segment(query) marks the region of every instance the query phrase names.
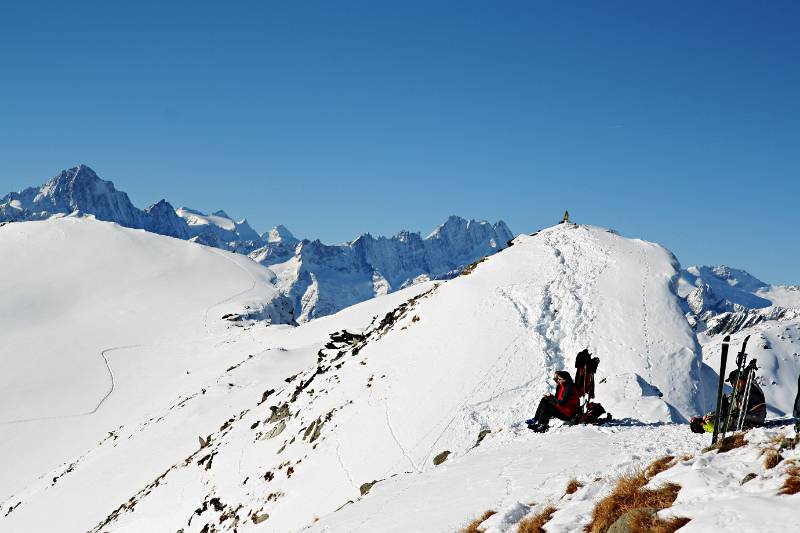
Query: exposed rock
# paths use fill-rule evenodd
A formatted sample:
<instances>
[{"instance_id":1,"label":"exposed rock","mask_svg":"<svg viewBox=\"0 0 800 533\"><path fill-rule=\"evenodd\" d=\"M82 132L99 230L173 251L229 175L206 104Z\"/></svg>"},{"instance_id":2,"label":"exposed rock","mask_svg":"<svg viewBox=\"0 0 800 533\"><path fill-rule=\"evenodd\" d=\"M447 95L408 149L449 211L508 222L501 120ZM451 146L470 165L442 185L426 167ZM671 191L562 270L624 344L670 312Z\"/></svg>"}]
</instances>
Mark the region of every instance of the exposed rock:
<instances>
[{"instance_id":1,"label":"exposed rock","mask_svg":"<svg viewBox=\"0 0 800 533\"><path fill-rule=\"evenodd\" d=\"M380 481L378 480L373 480L373 481L366 483L365 483L360 486L360 490L361 496L364 496L368 494L373 486Z\"/></svg>"},{"instance_id":2,"label":"exposed rock","mask_svg":"<svg viewBox=\"0 0 800 533\"><path fill-rule=\"evenodd\" d=\"M436 455L433 459L433 463L436 467L446 461L451 452L449 451L444 451Z\"/></svg>"},{"instance_id":3,"label":"exposed rock","mask_svg":"<svg viewBox=\"0 0 800 533\"><path fill-rule=\"evenodd\" d=\"M274 427L264 434L262 438L266 440L273 438L279 435L284 431L286 427L286 423L284 420L280 420Z\"/></svg>"}]
</instances>

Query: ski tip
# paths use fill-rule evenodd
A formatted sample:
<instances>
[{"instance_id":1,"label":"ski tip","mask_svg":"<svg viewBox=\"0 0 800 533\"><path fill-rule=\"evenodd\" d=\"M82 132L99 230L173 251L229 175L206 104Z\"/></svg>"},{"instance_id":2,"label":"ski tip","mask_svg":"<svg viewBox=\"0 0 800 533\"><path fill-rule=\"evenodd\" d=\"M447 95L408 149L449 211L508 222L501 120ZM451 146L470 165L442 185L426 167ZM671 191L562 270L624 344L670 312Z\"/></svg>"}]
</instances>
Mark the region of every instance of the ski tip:
<instances>
[{"instance_id":1,"label":"ski tip","mask_svg":"<svg viewBox=\"0 0 800 533\"><path fill-rule=\"evenodd\" d=\"M729 343L730 341L730 335L726 335L723 339L723 343Z\"/></svg>"}]
</instances>

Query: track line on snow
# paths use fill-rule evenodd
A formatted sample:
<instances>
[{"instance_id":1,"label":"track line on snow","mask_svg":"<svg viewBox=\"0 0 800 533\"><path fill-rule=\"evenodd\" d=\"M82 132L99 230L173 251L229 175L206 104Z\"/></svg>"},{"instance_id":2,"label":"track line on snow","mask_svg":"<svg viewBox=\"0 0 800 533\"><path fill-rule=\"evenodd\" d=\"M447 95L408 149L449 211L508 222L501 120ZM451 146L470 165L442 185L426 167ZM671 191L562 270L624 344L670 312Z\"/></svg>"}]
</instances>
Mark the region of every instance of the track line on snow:
<instances>
[{"instance_id":1,"label":"track line on snow","mask_svg":"<svg viewBox=\"0 0 800 533\"><path fill-rule=\"evenodd\" d=\"M109 388L94 408L87 412L71 414L24 418L5 421L0 421L0 425L6 425L29 422L73 418L92 415L96 413L104 403L115 390L115 379L114 374L107 356L109 352L126 349L139 348L145 346L141 344L136 345L116 346L101 350L100 355L102 358L109 377ZM215 249L208 247L211 251L231 262L250 276L252 281L250 287L242 291L240 291L226 298L207 307L204 313L204 328L207 334L212 334L208 327L208 317L210 310L214 308L238 297L254 289L257 281L255 276L237 262Z\"/></svg>"},{"instance_id":2,"label":"track line on snow","mask_svg":"<svg viewBox=\"0 0 800 533\"><path fill-rule=\"evenodd\" d=\"M653 380L652 373L652 366L651 343L648 326L649 321L648 316L647 281L651 276L650 266L644 246L641 250L641 262L643 266L644 275L642 279L642 301L643 331L643 338L645 345L645 360L648 373L648 384L652 385Z\"/></svg>"},{"instance_id":3,"label":"track line on snow","mask_svg":"<svg viewBox=\"0 0 800 533\"><path fill-rule=\"evenodd\" d=\"M355 483L349 471L346 467L344 463L340 452L341 444L340 440L336 434L336 453L339 465L344 472L350 484L354 489L359 490Z\"/></svg>"},{"instance_id":4,"label":"track line on snow","mask_svg":"<svg viewBox=\"0 0 800 533\"><path fill-rule=\"evenodd\" d=\"M388 402L385 406L385 416L387 427L393 439L400 449L405 457L409 461L416 472L421 472L416 463L399 440L390 421Z\"/></svg>"},{"instance_id":5,"label":"track line on snow","mask_svg":"<svg viewBox=\"0 0 800 533\"><path fill-rule=\"evenodd\" d=\"M96 413L115 389L115 378L107 356L108 353L114 351L141 347L143 345L128 345L124 346L119 346L105 349L100 352L109 377L109 387L107 391L94 408L86 412L62 415L56 415L40 417L33 417L0 422L0 425L4 425L29 422L38 421L63 419L80 417L85 416L89 416Z\"/></svg>"}]
</instances>

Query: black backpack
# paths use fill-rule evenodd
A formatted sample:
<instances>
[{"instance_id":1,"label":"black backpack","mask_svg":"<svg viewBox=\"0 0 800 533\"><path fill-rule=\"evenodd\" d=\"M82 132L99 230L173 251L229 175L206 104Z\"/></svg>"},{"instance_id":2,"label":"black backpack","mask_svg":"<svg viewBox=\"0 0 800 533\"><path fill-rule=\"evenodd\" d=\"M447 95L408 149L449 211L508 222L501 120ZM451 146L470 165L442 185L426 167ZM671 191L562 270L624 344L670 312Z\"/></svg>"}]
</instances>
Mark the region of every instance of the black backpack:
<instances>
[{"instance_id":1,"label":"black backpack","mask_svg":"<svg viewBox=\"0 0 800 533\"><path fill-rule=\"evenodd\" d=\"M577 393L581 396L586 396L586 401L581 406L576 414L568 423L572 425L577 424L602 424L612 419L611 414L606 412L602 405L593 401L595 393L595 383L594 378L600 361L598 357L593 357L587 348L577 354L575 365L576 369L574 381ZM602 417L603 413L607 416Z\"/></svg>"}]
</instances>

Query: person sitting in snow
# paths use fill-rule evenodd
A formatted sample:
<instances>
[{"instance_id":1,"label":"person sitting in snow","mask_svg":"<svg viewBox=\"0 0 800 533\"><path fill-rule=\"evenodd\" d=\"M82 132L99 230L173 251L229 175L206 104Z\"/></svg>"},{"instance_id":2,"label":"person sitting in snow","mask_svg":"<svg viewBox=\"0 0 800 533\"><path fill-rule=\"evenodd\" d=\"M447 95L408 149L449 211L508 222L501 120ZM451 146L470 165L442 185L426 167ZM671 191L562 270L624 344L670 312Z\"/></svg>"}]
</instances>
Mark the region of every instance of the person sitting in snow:
<instances>
[{"instance_id":1,"label":"person sitting in snow","mask_svg":"<svg viewBox=\"0 0 800 533\"><path fill-rule=\"evenodd\" d=\"M754 378L751 383L750 393L743 421L743 429L764 426L767 412L764 392ZM740 373L739 378L738 389L730 418L731 427L724 431L731 431L735 429L741 410L744 398L747 381L745 373ZM693 417L690 423L691 430L696 433L708 432L713 434L715 414L710 412L702 418ZM722 398L721 412L723 417L727 412L731 396L727 395ZM734 370L729 375L727 381L734 387L738 371Z\"/></svg>"},{"instance_id":2,"label":"person sitting in snow","mask_svg":"<svg viewBox=\"0 0 800 533\"><path fill-rule=\"evenodd\" d=\"M755 379L752 379L748 402L745 410L745 414L743 424L743 428L748 429L763 426L765 422L767 411L764 392L760 387ZM738 390L733 405L733 409L731 417L731 425L734 426L739 417L744 400L745 390L747 382L746 374L742 372L739 376ZM727 381L733 386L736 379L737 372L734 370L729 375ZM723 399L723 412L727 412L730 397L726 395ZM727 430L735 429L732 427Z\"/></svg>"},{"instance_id":3,"label":"person sitting in snow","mask_svg":"<svg viewBox=\"0 0 800 533\"><path fill-rule=\"evenodd\" d=\"M541 399L534 418L527 420L526 422L529 428L537 432L543 432L547 431L550 418L554 417L563 420L570 420L575 414L579 406L580 398L576 390L572 379L569 373L565 371L556 371L554 377L557 384L556 394L547 394Z\"/></svg>"}]
</instances>

